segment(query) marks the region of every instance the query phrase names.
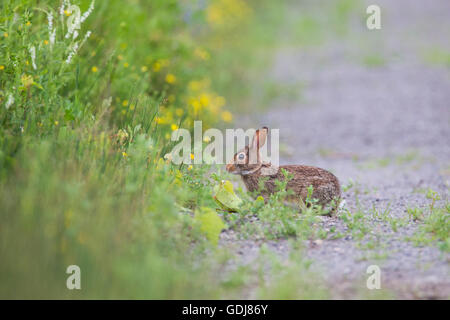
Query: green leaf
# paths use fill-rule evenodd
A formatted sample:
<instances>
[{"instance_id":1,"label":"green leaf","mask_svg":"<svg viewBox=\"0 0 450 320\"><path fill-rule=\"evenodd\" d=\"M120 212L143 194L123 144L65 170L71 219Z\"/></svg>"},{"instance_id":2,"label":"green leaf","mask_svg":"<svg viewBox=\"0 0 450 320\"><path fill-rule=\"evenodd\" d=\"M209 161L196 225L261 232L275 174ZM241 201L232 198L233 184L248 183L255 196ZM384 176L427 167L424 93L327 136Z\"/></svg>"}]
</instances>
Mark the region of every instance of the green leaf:
<instances>
[{"instance_id":1,"label":"green leaf","mask_svg":"<svg viewBox=\"0 0 450 320\"><path fill-rule=\"evenodd\" d=\"M71 121L75 120L75 115L74 117L73 113L71 109L65 109L64 119L67 121Z\"/></svg>"},{"instance_id":2,"label":"green leaf","mask_svg":"<svg viewBox=\"0 0 450 320\"><path fill-rule=\"evenodd\" d=\"M210 208L206 207L201 207L200 209L196 210L195 214L194 219L200 223L200 228L201 232L205 234L206 238L215 245L217 245L221 231L226 228L226 226L220 217L217 212Z\"/></svg>"},{"instance_id":3,"label":"green leaf","mask_svg":"<svg viewBox=\"0 0 450 320\"><path fill-rule=\"evenodd\" d=\"M232 212L236 212L239 208L243 201L234 193L233 186L231 182L227 180L228 181L222 181L218 186L214 187L214 194L213 196L215 200L220 206L224 210Z\"/></svg>"}]
</instances>

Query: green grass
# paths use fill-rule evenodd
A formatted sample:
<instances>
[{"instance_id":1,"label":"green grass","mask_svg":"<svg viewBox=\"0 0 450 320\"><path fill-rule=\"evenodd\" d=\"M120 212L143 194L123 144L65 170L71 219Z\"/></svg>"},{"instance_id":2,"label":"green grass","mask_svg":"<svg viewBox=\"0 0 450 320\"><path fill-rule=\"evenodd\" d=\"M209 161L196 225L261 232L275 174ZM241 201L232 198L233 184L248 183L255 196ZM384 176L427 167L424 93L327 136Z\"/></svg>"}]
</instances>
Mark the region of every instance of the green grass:
<instances>
[{"instance_id":1,"label":"green grass","mask_svg":"<svg viewBox=\"0 0 450 320\"><path fill-rule=\"evenodd\" d=\"M429 208L408 208L407 210L408 214L412 220L420 223L418 228L414 235L406 239L412 242L417 246L432 245L437 245L442 251L446 252L450 251L450 205L447 201L438 203L441 198L437 192L429 188L426 192L426 198L430 200Z\"/></svg>"},{"instance_id":2,"label":"green grass","mask_svg":"<svg viewBox=\"0 0 450 320\"><path fill-rule=\"evenodd\" d=\"M386 59L379 55L371 54L373 55L368 55L363 58L363 63L368 67L376 68L377 67L381 67L385 65L386 65Z\"/></svg>"},{"instance_id":3,"label":"green grass","mask_svg":"<svg viewBox=\"0 0 450 320\"><path fill-rule=\"evenodd\" d=\"M185 7L178 1L97 1L94 11L82 24L77 38L65 37L70 13L59 15L59 2L14 0L0 4L0 183L1 223L0 228L0 298L218 298L226 295L227 289L217 276L227 258L208 238L210 229L204 227L210 221L192 213L204 206L214 212L217 207L212 197L213 188L222 177L216 168L205 166L175 166L165 160L164 155L171 150L170 134L175 127L191 127L193 120L202 119L204 128L225 125L232 119L229 113L232 108L227 98L235 93L221 82L220 77L232 79L235 87L243 87L244 82L234 80L233 69L223 68L223 62L230 59L245 72L243 57L249 56L255 43L263 44L272 39L269 35L264 39L253 39L243 47L232 41L216 42L231 36L239 29L243 37L263 30L256 2L231 1L229 7L219 9L219 14L228 16L229 12L248 5L247 13L221 23L208 16L212 7L224 1L208 2L206 7L199 7L194 2ZM67 265L80 265L82 275L82 291L69 291L65 286ZM91 1L74 1L85 13ZM49 30L48 18L51 13L54 26ZM56 30L54 43L49 35ZM242 293L238 290L233 297L240 297Z\"/></svg>"},{"instance_id":4,"label":"green grass","mask_svg":"<svg viewBox=\"0 0 450 320\"><path fill-rule=\"evenodd\" d=\"M424 164L428 162L434 162L435 160L432 156L428 156L422 155L419 151L415 150L410 150L404 153L386 156L386 157L370 159L363 161L355 161L358 163L356 165L361 169L369 169L373 170L383 168L394 165L400 168L409 166L411 168L415 169L419 168Z\"/></svg>"},{"instance_id":5,"label":"green grass","mask_svg":"<svg viewBox=\"0 0 450 320\"><path fill-rule=\"evenodd\" d=\"M431 64L439 66L450 67L450 52L447 51L440 48L432 48L423 53L423 58L424 56L425 61Z\"/></svg>"},{"instance_id":6,"label":"green grass","mask_svg":"<svg viewBox=\"0 0 450 320\"><path fill-rule=\"evenodd\" d=\"M300 255L296 251L292 251L288 259L282 262L278 257L265 247L261 247L262 254L259 261L260 265L259 272L259 280L262 282L256 295L257 299L269 299L274 296L278 299L329 299L331 295L329 291L323 282L321 276L311 268L311 262ZM273 276L269 281L265 281L264 276L264 269L269 268Z\"/></svg>"},{"instance_id":7,"label":"green grass","mask_svg":"<svg viewBox=\"0 0 450 320\"><path fill-rule=\"evenodd\" d=\"M316 204L316 200L311 198L312 192L311 188L305 204L288 203L287 197L291 195L291 191L286 191L286 185L293 176L285 171L285 179L281 181L277 181L278 186L277 191L266 200L259 196L259 192L255 192L253 196L256 200L252 200L245 192L239 191L240 196L244 199L244 203L239 212L226 215L226 220L231 229L235 230L242 238L246 238L274 240L278 239L293 238L299 240L325 238L329 235L320 225L320 216L328 213L327 210Z\"/></svg>"},{"instance_id":8,"label":"green grass","mask_svg":"<svg viewBox=\"0 0 450 320\"><path fill-rule=\"evenodd\" d=\"M341 218L346 225L350 234L351 234L353 238L360 241L370 232L370 228L367 217L363 210L360 208L354 212L347 210L342 210L339 217Z\"/></svg>"}]
</instances>

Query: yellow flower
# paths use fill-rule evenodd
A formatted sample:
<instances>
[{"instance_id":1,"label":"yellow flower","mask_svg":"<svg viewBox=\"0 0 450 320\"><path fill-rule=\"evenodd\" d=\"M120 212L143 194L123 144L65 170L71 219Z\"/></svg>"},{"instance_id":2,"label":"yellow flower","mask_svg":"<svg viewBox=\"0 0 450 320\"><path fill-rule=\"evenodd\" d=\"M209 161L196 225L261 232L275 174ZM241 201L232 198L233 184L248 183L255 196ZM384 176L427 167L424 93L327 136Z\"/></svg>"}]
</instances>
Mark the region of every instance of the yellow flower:
<instances>
[{"instance_id":1,"label":"yellow flower","mask_svg":"<svg viewBox=\"0 0 450 320\"><path fill-rule=\"evenodd\" d=\"M207 8L207 18L208 22L212 25L222 25L224 21L224 18L221 9L216 6L215 6L212 5Z\"/></svg>"},{"instance_id":2,"label":"yellow flower","mask_svg":"<svg viewBox=\"0 0 450 320\"><path fill-rule=\"evenodd\" d=\"M27 21L26 25L29 26L31 25L31 22L29 21Z\"/></svg>"},{"instance_id":3,"label":"yellow flower","mask_svg":"<svg viewBox=\"0 0 450 320\"><path fill-rule=\"evenodd\" d=\"M161 67L161 64L159 62L155 62L152 67L154 72L156 72L160 71Z\"/></svg>"},{"instance_id":4,"label":"yellow flower","mask_svg":"<svg viewBox=\"0 0 450 320\"><path fill-rule=\"evenodd\" d=\"M199 100L202 105L202 106L206 107L208 106L210 102L209 98L207 94L202 94L201 96L200 94Z\"/></svg>"},{"instance_id":5,"label":"yellow flower","mask_svg":"<svg viewBox=\"0 0 450 320\"><path fill-rule=\"evenodd\" d=\"M190 159L193 160L194 160L194 154L191 153L190 155Z\"/></svg>"},{"instance_id":6,"label":"yellow flower","mask_svg":"<svg viewBox=\"0 0 450 320\"><path fill-rule=\"evenodd\" d=\"M191 165L189 165L187 169L189 170L189 171L193 169L193 166Z\"/></svg>"},{"instance_id":7,"label":"yellow flower","mask_svg":"<svg viewBox=\"0 0 450 320\"><path fill-rule=\"evenodd\" d=\"M142 66L141 68L141 72L145 72L144 73L148 71L148 67L146 66Z\"/></svg>"},{"instance_id":8,"label":"yellow flower","mask_svg":"<svg viewBox=\"0 0 450 320\"><path fill-rule=\"evenodd\" d=\"M71 14L72 13L67 10L64 10L64 14L67 16L70 16Z\"/></svg>"},{"instance_id":9,"label":"yellow flower","mask_svg":"<svg viewBox=\"0 0 450 320\"><path fill-rule=\"evenodd\" d=\"M59 123L58 121L54 121L54 123L57 127Z\"/></svg>"},{"instance_id":10,"label":"yellow flower","mask_svg":"<svg viewBox=\"0 0 450 320\"><path fill-rule=\"evenodd\" d=\"M165 80L167 83L172 84L176 82L176 78L175 75L174 75L170 73L166 75Z\"/></svg>"},{"instance_id":11,"label":"yellow flower","mask_svg":"<svg viewBox=\"0 0 450 320\"><path fill-rule=\"evenodd\" d=\"M156 169L159 170L164 169L164 168L166 164L162 158L158 158L157 161L155 158L154 162L156 165Z\"/></svg>"},{"instance_id":12,"label":"yellow flower","mask_svg":"<svg viewBox=\"0 0 450 320\"><path fill-rule=\"evenodd\" d=\"M194 52L194 54L198 57L203 60L209 60L210 56L209 52L207 52L207 51L200 48L196 48Z\"/></svg>"},{"instance_id":13,"label":"yellow flower","mask_svg":"<svg viewBox=\"0 0 450 320\"><path fill-rule=\"evenodd\" d=\"M174 183L178 185L182 184L181 183L181 180L183 176L181 172L178 170L176 170L175 175L175 179Z\"/></svg>"},{"instance_id":14,"label":"yellow flower","mask_svg":"<svg viewBox=\"0 0 450 320\"><path fill-rule=\"evenodd\" d=\"M122 103L123 108L124 107L127 107L129 103L128 100L124 100Z\"/></svg>"},{"instance_id":15,"label":"yellow flower","mask_svg":"<svg viewBox=\"0 0 450 320\"><path fill-rule=\"evenodd\" d=\"M195 112L196 112L200 109L202 105L201 104L198 100L193 100L191 103L191 104L193 107Z\"/></svg>"},{"instance_id":16,"label":"yellow flower","mask_svg":"<svg viewBox=\"0 0 450 320\"><path fill-rule=\"evenodd\" d=\"M178 108L175 110L175 114L179 117L181 117L183 115L184 111L182 108Z\"/></svg>"},{"instance_id":17,"label":"yellow flower","mask_svg":"<svg viewBox=\"0 0 450 320\"><path fill-rule=\"evenodd\" d=\"M24 87L28 88L30 86L34 83L33 78L31 75L24 75L21 77L21 81Z\"/></svg>"},{"instance_id":18,"label":"yellow flower","mask_svg":"<svg viewBox=\"0 0 450 320\"><path fill-rule=\"evenodd\" d=\"M129 63L127 62L126 62L122 65L126 68L130 67L129 66Z\"/></svg>"},{"instance_id":19,"label":"yellow flower","mask_svg":"<svg viewBox=\"0 0 450 320\"><path fill-rule=\"evenodd\" d=\"M201 89L202 85L200 81L197 81L194 80L190 81L188 85L190 90L193 91L199 91Z\"/></svg>"},{"instance_id":20,"label":"yellow flower","mask_svg":"<svg viewBox=\"0 0 450 320\"><path fill-rule=\"evenodd\" d=\"M170 61L167 59L160 59L159 61L162 67L166 67L170 65Z\"/></svg>"},{"instance_id":21,"label":"yellow flower","mask_svg":"<svg viewBox=\"0 0 450 320\"><path fill-rule=\"evenodd\" d=\"M227 122L231 122L233 118L231 112L227 111L223 111L221 114L221 117L223 121Z\"/></svg>"},{"instance_id":22,"label":"yellow flower","mask_svg":"<svg viewBox=\"0 0 450 320\"><path fill-rule=\"evenodd\" d=\"M128 155L126 152L122 152L122 156L125 157L129 156Z\"/></svg>"},{"instance_id":23,"label":"yellow flower","mask_svg":"<svg viewBox=\"0 0 450 320\"><path fill-rule=\"evenodd\" d=\"M205 136L203 139L203 141L207 143L211 141L211 138L209 136Z\"/></svg>"},{"instance_id":24,"label":"yellow flower","mask_svg":"<svg viewBox=\"0 0 450 320\"><path fill-rule=\"evenodd\" d=\"M178 129L178 125L174 124L172 124L171 127L172 131L174 131Z\"/></svg>"},{"instance_id":25,"label":"yellow flower","mask_svg":"<svg viewBox=\"0 0 450 320\"><path fill-rule=\"evenodd\" d=\"M44 40L44 44L47 45L49 44L49 41L48 40Z\"/></svg>"},{"instance_id":26,"label":"yellow flower","mask_svg":"<svg viewBox=\"0 0 450 320\"><path fill-rule=\"evenodd\" d=\"M2 65L0 65L0 70L4 70L6 68Z\"/></svg>"},{"instance_id":27,"label":"yellow flower","mask_svg":"<svg viewBox=\"0 0 450 320\"><path fill-rule=\"evenodd\" d=\"M92 72L96 73L98 70L99 69L95 66L93 66L91 70L92 70Z\"/></svg>"},{"instance_id":28,"label":"yellow flower","mask_svg":"<svg viewBox=\"0 0 450 320\"><path fill-rule=\"evenodd\" d=\"M10 35L6 32L2 34L4 35L3 36L6 38Z\"/></svg>"},{"instance_id":29,"label":"yellow flower","mask_svg":"<svg viewBox=\"0 0 450 320\"><path fill-rule=\"evenodd\" d=\"M246 19L252 12L251 8L247 5L245 1L241 0L218 0L211 3L206 9L206 17L209 24L215 27L229 27L237 25Z\"/></svg>"}]
</instances>

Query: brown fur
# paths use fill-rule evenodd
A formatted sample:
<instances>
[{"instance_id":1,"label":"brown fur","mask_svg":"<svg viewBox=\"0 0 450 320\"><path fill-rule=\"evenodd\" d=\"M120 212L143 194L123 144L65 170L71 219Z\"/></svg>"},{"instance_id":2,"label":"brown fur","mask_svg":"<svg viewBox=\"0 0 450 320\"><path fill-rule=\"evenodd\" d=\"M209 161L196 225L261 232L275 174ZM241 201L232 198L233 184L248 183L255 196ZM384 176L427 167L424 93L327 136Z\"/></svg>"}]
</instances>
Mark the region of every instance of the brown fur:
<instances>
[{"instance_id":1,"label":"brown fur","mask_svg":"<svg viewBox=\"0 0 450 320\"><path fill-rule=\"evenodd\" d=\"M259 186L259 182L260 178L268 177L269 179L265 181L264 188L261 195L265 198L276 191L276 186L275 181L278 180L283 181L284 179L281 169L285 169L286 170L294 175L293 179L287 183L287 189L292 190L295 194L288 200L295 201L299 201L301 198L304 203L307 196L307 190L309 186L313 186L313 191L312 198L318 199L320 204L324 206L334 199L339 199L341 195L339 180L331 173L323 169L311 166L293 165L287 165L285 166L281 166L276 174L271 176L262 176L259 170L253 174L241 176L247 188L250 192L257 191Z\"/></svg>"},{"instance_id":2,"label":"brown fur","mask_svg":"<svg viewBox=\"0 0 450 320\"><path fill-rule=\"evenodd\" d=\"M311 166L295 165L289 165L278 167L274 167L269 163L263 163L259 154L259 150L265 143L268 131L268 128L264 127L256 132L251 145L246 147L235 154L232 162L228 164L226 170L232 173L240 174L248 190L251 192L259 190L259 185L260 179L266 180L261 194L265 199L276 191L276 186L275 181L285 179L281 169L285 169L295 176L287 184L287 189L295 192L288 200L297 202L301 200L305 202L309 186L313 186L313 191L312 198L317 199L319 205L325 206L335 199L333 210L338 206L341 195L340 185L338 179L331 173L323 169ZM257 159L256 163L250 164L249 162L252 152L257 155ZM266 169L270 170L272 175L263 175L261 172ZM241 160L238 156L243 154L246 156Z\"/></svg>"}]
</instances>

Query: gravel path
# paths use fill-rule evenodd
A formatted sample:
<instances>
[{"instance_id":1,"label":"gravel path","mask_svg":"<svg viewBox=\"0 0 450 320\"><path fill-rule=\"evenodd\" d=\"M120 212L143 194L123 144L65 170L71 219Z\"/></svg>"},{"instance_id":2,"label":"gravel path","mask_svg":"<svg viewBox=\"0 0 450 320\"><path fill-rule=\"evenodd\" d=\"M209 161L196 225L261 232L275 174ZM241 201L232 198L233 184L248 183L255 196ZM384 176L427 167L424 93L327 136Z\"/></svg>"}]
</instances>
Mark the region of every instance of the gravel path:
<instances>
[{"instance_id":1,"label":"gravel path","mask_svg":"<svg viewBox=\"0 0 450 320\"><path fill-rule=\"evenodd\" d=\"M301 98L296 101L280 98L268 112L243 121L242 126L256 127L263 124L273 128L280 128L280 141L282 145L281 163L314 165L332 170L344 186L352 179L358 185L343 193L347 208L355 210L355 190L360 191L359 199L365 212L369 212L373 207L382 210L389 205L392 217L407 218L406 207L426 207L430 202L420 190L431 188L440 193L444 200L448 198L450 179L450 64L427 62L429 52L450 52L450 2L446 0L420 1L381 0L376 3L382 8L382 30L368 31L360 18L344 37L306 48L285 48L278 51L270 77L279 83L291 85L301 83ZM355 298L360 290L365 288L366 268L372 264L380 265L382 275L382 286L399 298L450 298L449 256L434 245L417 247L403 239L414 233L420 223L410 223L394 232L388 223L368 216L368 223L378 243L375 250L358 249L356 240L349 236L340 239L311 242L306 252L317 270L321 270L336 298ZM261 244L250 240L237 241L233 235L223 233L222 244L237 246L244 263L249 263L257 254ZM340 218L324 218L324 228L334 227L339 231L346 232L347 227ZM288 255L289 249L285 239L267 244L282 257ZM370 64L370 57L375 57L376 65ZM368 57L369 62L364 63L364 57Z\"/></svg>"}]
</instances>

